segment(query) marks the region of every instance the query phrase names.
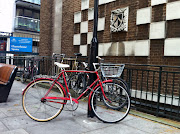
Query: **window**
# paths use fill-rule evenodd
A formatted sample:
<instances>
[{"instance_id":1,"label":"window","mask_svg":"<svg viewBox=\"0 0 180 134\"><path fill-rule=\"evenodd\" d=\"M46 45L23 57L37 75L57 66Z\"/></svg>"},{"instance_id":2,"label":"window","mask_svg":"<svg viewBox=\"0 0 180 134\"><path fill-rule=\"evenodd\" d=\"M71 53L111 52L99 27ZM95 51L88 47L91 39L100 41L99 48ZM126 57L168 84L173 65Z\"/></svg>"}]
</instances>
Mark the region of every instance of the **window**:
<instances>
[{"instance_id":1,"label":"window","mask_svg":"<svg viewBox=\"0 0 180 134\"><path fill-rule=\"evenodd\" d=\"M23 16L23 9L17 8L16 12L16 16Z\"/></svg>"},{"instance_id":2,"label":"window","mask_svg":"<svg viewBox=\"0 0 180 134\"><path fill-rule=\"evenodd\" d=\"M40 19L40 14L36 12L34 12L33 18L38 19Z\"/></svg>"},{"instance_id":3,"label":"window","mask_svg":"<svg viewBox=\"0 0 180 134\"><path fill-rule=\"evenodd\" d=\"M29 17L32 18L32 11L27 9L24 9L24 15L25 17Z\"/></svg>"}]
</instances>

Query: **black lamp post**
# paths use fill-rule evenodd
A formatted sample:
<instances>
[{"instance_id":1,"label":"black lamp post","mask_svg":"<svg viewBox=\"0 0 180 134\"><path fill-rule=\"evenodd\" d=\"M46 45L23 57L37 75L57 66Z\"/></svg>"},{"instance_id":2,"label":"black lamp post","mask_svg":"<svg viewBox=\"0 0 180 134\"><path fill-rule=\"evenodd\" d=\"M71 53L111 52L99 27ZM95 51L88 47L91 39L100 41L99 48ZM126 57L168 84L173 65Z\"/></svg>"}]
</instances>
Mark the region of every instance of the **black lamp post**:
<instances>
[{"instance_id":1,"label":"black lamp post","mask_svg":"<svg viewBox=\"0 0 180 134\"><path fill-rule=\"evenodd\" d=\"M91 42L90 51L90 55L89 66L90 70L94 71L92 70L94 70L93 63L97 63L98 61L96 57L97 55L98 57L98 41L97 36L98 20L98 8L99 0L94 0L94 22L93 33L93 37ZM90 82L88 83L92 83L96 78L96 76L94 74L90 74ZM88 109L88 117L94 117L94 115L93 111L89 109L89 106Z\"/></svg>"}]
</instances>

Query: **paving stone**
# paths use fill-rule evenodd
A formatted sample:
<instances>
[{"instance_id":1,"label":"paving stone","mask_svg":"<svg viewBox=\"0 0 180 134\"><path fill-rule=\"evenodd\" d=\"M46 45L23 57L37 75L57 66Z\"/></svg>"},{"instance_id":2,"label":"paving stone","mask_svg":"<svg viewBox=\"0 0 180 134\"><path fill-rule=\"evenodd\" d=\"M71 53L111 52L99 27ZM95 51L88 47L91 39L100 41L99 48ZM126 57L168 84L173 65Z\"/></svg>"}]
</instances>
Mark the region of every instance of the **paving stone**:
<instances>
[{"instance_id":1,"label":"paving stone","mask_svg":"<svg viewBox=\"0 0 180 134\"><path fill-rule=\"evenodd\" d=\"M80 102L78 109L75 112L75 116L72 115L72 112L63 110L61 114L56 118L48 122L37 122L28 117L23 110L21 105L22 93L21 89L26 86L19 81L15 81L12 88L12 93L11 91L7 103L0 103L0 134L50 134L48 133L57 134L112 134L149 134L156 134L160 133L165 134L180 134L180 129L179 129L158 123L135 116L129 115L122 121L118 123L114 124L110 124L102 122L96 118L87 118L87 102Z\"/></svg>"},{"instance_id":2,"label":"paving stone","mask_svg":"<svg viewBox=\"0 0 180 134\"><path fill-rule=\"evenodd\" d=\"M163 133L167 131L167 130L172 131L173 131L173 134L176 134L176 132L180 133L180 129L178 129L165 125L155 122L145 119L137 117L138 118L134 118L133 120L122 123L132 128L141 130L142 131L153 134Z\"/></svg>"},{"instance_id":3,"label":"paving stone","mask_svg":"<svg viewBox=\"0 0 180 134\"><path fill-rule=\"evenodd\" d=\"M2 134L30 134L28 133L23 129L16 129L18 130L13 130L0 133Z\"/></svg>"},{"instance_id":4,"label":"paving stone","mask_svg":"<svg viewBox=\"0 0 180 134\"><path fill-rule=\"evenodd\" d=\"M7 131L8 130L6 126L1 122L0 123L0 132Z\"/></svg>"}]
</instances>

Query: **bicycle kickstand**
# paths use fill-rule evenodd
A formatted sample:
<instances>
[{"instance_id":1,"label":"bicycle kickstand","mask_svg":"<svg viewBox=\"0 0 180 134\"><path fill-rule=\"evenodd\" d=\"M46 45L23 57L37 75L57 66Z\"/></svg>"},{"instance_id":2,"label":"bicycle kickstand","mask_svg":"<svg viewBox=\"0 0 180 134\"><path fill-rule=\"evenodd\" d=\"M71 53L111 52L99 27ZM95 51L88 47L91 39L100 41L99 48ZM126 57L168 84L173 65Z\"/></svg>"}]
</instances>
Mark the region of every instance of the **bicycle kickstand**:
<instances>
[{"instance_id":1,"label":"bicycle kickstand","mask_svg":"<svg viewBox=\"0 0 180 134\"><path fill-rule=\"evenodd\" d=\"M75 116L75 113L73 109L73 103L72 98L70 92L69 94L70 98L70 102L72 109L72 115Z\"/></svg>"}]
</instances>

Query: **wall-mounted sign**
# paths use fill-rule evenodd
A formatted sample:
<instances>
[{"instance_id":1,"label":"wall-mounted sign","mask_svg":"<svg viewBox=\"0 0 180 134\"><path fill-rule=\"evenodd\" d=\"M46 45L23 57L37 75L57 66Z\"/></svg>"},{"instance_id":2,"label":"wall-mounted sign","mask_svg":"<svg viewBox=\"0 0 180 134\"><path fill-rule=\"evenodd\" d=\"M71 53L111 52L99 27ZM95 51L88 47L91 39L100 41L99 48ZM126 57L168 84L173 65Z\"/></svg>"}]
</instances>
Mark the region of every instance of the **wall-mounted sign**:
<instances>
[{"instance_id":1,"label":"wall-mounted sign","mask_svg":"<svg viewBox=\"0 0 180 134\"><path fill-rule=\"evenodd\" d=\"M10 37L10 51L21 52L32 52L32 38L28 38L18 37Z\"/></svg>"}]
</instances>

